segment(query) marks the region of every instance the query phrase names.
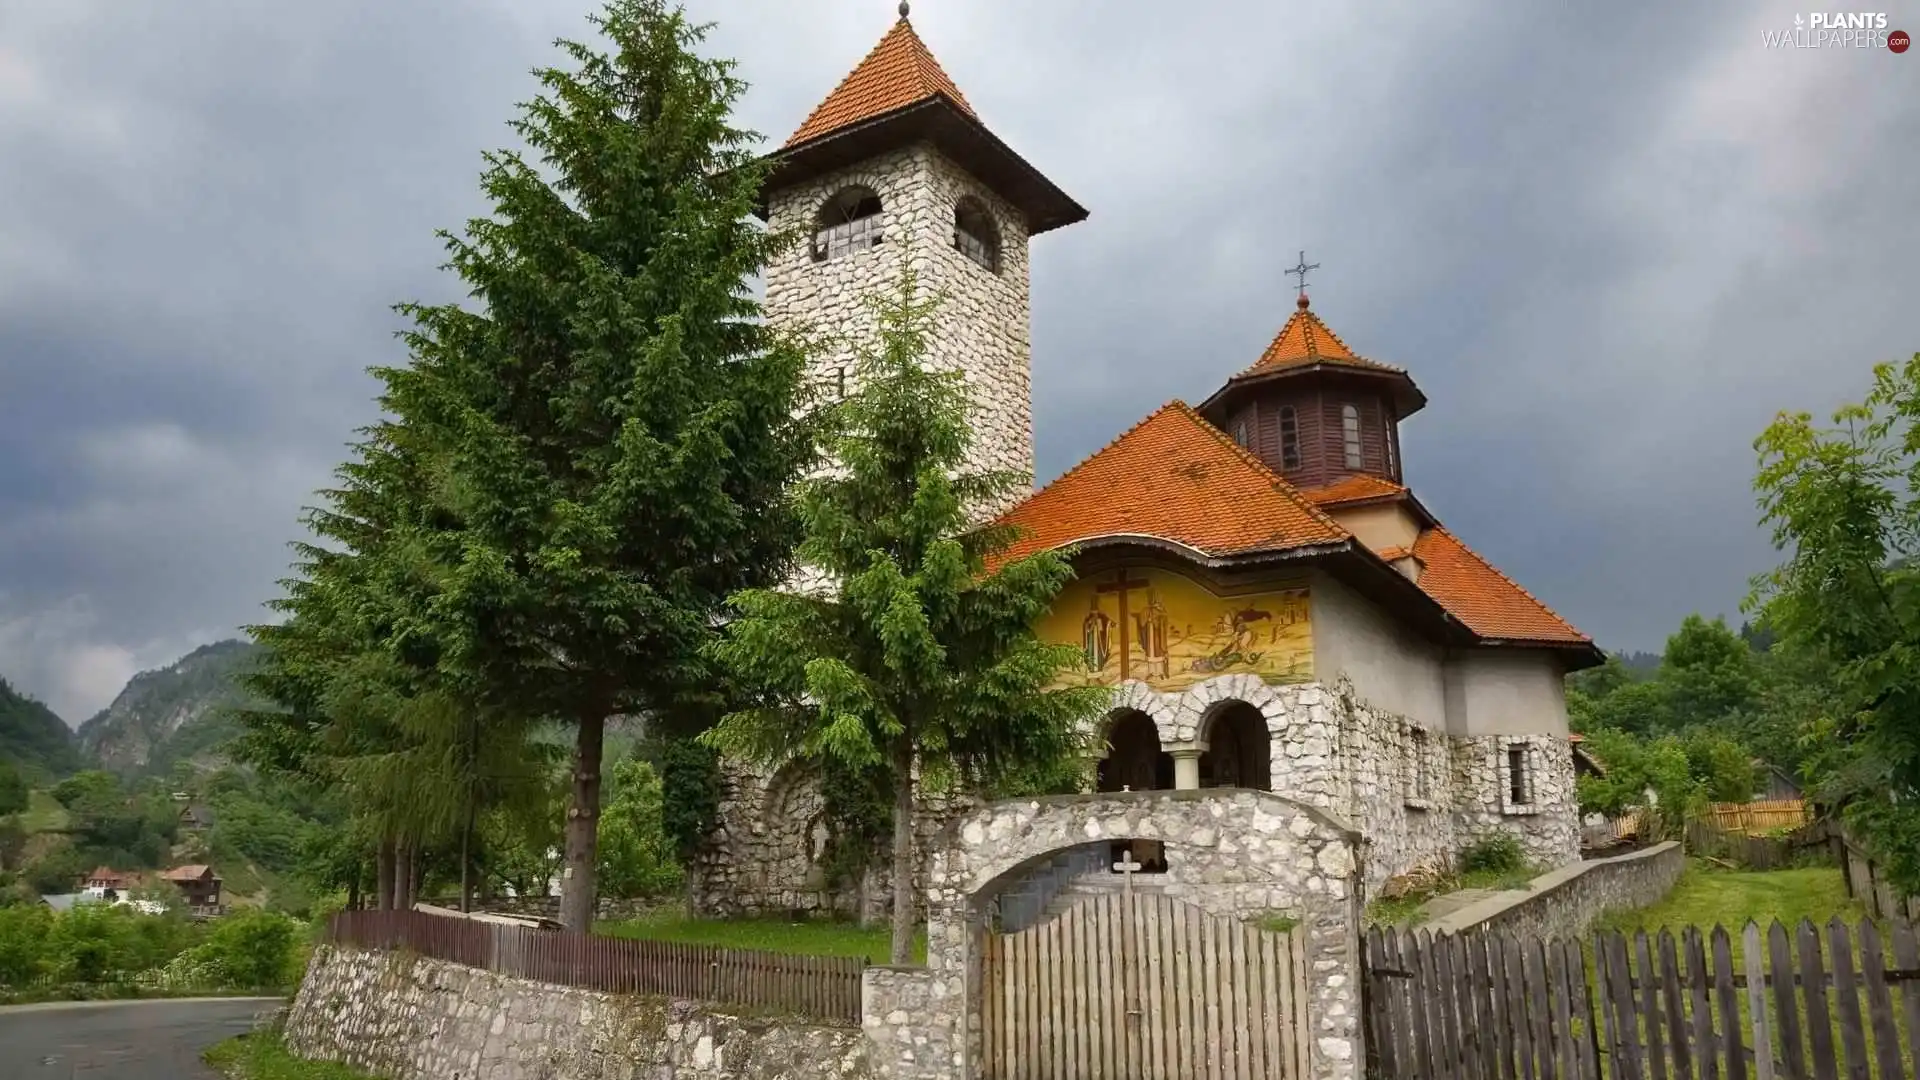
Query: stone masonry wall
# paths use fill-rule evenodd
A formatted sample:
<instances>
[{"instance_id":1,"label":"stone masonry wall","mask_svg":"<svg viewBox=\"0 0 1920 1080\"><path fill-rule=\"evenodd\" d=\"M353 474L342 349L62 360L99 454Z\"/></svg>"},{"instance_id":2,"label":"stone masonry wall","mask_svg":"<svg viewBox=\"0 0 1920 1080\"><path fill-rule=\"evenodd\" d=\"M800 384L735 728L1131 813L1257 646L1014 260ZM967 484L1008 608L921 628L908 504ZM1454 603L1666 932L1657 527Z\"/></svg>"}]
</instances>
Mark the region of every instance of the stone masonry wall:
<instances>
[{"instance_id":1,"label":"stone masonry wall","mask_svg":"<svg viewBox=\"0 0 1920 1080\"><path fill-rule=\"evenodd\" d=\"M656 998L617 996L502 977L479 969L397 953L321 947L315 949L305 980L286 1018L285 1039L292 1052L307 1058L338 1062L394 1080L883 1080L889 1074L873 1069L867 1037L858 1030L790 1019L738 1015L713 1006Z\"/></svg>"},{"instance_id":2,"label":"stone masonry wall","mask_svg":"<svg viewBox=\"0 0 1920 1080\"><path fill-rule=\"evenodd\" d=\"M1358 1014L1359 913L1354 833L1326 812L1267 793L1239 790L1116 793L1000 802L984 806L956 822L936 854L929 893L929 971L944 998L977 1001L981 976L979 965L986 907L999 885L1054 852L1102 840L1155 839L1209 869L1190 898L1217 914L1250 919L1274 911L1299 913L1311 972L1310 1055L1314 1080L1342 1080L1358 1076L1361 1048ZM972 1077L967 1064L978 1059L980 1031L977 1008L968 1008L966 1032L950 1059L956 1076Z\"/></svg>"},{"instance_id":3,"label":"stone masonry wall","mask_svg":"<svg viewBox=\"0 0 1920 1080\"><path fill-rule=\"evenodd\" d=\"M876 341L875 321L865 305L869 296L892 296L904 269L911 265L925 294L944 294L947 300L929 347L929 362L943 369L963 371L974 399L974 442L968 468L1009 470L1033 476L1028 238L1023 217L1008 204L925 143L896 151L770 194L770 227L796 234L798 241L767 267L765 311L770 322L789 331L807 328L830 337L809 375L815 385L832 391L844 370L850 391L852 362L858 348ZM818 262L813 259L811 241L821 207L840 190L855 184L872 190L881 199L883 239L878 246ZM970 196L986 209L998 233L999 259L994 271L980 266L954 247L955 206L963 196Z\"/></svg>"},{"instance_id":4,"label":"stone masonry wall","mask_svg":"<svg viewBox=\"0 0 1920 1080\"><path fill-rule=\"evenodd\" d=\"M1671 891L1686 866L1682 845L1672 841L1611 858L1589 860L1562 867L1531 881L1527 890L1502 893L1425 924L1423 928L1438 934L1498 928L1524 938L1562 938L1580 936L1598 917L1611 912L1637 909L1657 903Z\"/></svg>"},{"instance_id":5,"label":"stone masonry wall","mask_svg":"<svg viewBox=\"0 0 1920 1080\"><path fill-rule=\"evenodd\" d=\"M822 913L857 916L862 894L856 883L830 886L821 865L830 832L821 820L824 803L816 770L794 763L770 773L733 759L722 763L723 791L715 831L692 867L692 900L699 914L720 917ZM932 845L949 821L972 806L971 801L951 794L920 790L915 813L916 891L923 896ZM884 915L891 902L891 872L884 859L869 874L864 895L869 915Z\"/></svg>"}]
</instances>

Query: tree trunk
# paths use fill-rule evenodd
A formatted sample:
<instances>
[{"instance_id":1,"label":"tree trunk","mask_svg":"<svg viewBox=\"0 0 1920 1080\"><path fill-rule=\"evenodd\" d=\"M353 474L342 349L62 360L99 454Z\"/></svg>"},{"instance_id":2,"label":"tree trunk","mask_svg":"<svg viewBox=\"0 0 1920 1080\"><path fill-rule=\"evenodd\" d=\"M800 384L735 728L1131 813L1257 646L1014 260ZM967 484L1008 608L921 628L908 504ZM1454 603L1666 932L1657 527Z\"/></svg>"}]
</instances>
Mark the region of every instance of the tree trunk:
<instances>
[{"instance_id":1,"label":"tree trunk","mask_svg":"<svg viewBox=\"0 0 1920 1080\"><path fill-rule=\"evenodd\" d=\"M355 876L348 884L348 896L346 910L351 911L359 911L361 906L361 884L357 871Z\"/></svg>"},{"instance_id":2,"label":"tree trunk","mask_svg":"<svg viewBox=\"0 0 1920 1080\"><path fill-rule=\"evenodd\" d=\"M383 838L379 843L376 854L376 909L384 911L395 909L395 844L391 838Z\"/></svg>"},{"instance_id":3,"label":"tree trunk","mask_svg":"<svg viewBox=\"0 0 1920 1080\"><path fill-rule=\"evenodd\" d=\"M460 857L461 863L461 911L468 914L472 911L474 893L472 869L472 840L475 829L475 805L470 799L466 808L466 814L461 839Z\"/></svg>"},{"instance_id":4,"label":"tree trunk","mask_svg":"<svg viewBox=\"0 0 1920 1080\"><path fill-rule=\"evenodd\" d=\"M580 717L574 759L572 795L566 822L560 910L560 922L566 930L581 933L590 932L596 909L597 822L600 812L600 794L605 715Z\"/></svg>"},{"instance_id":5,"label":"tree trunk","mask_svg":"<svg viewBox=\"0 0 1920 1080\"><path fill-rule=\"evenodd\" d=\"M862 867L855 886L856 924L859 929L865 930L870 926L872 919L871 905L873 877L872 868L869 864Z\"/></svg>"},{"instance_id":6,"label":"tree trunk","mask_svg":"<svg viewBox=\"0 0 1920 1080\"><path fill-rule=\"evenodd\" d=\"M402 841L397 847L394 873L396 908L405 911L412 910L414 902L413 888L414 882L413 866L414 858L413 844L409 841Z\"/></svg>"},{"instance_id":7,"label":"tree trunk","mask_svg":"<svg viewBox=\"0 0 1920 1080\"><path fill-rule=\"evenodd\" d=\"M913 749L910 726L900 737L894 754L895 788L892 857L893 886L891 964L907 965L913 962L912 950L915 926L915 901L913 877Z\"/></svg>"}]
</instances>

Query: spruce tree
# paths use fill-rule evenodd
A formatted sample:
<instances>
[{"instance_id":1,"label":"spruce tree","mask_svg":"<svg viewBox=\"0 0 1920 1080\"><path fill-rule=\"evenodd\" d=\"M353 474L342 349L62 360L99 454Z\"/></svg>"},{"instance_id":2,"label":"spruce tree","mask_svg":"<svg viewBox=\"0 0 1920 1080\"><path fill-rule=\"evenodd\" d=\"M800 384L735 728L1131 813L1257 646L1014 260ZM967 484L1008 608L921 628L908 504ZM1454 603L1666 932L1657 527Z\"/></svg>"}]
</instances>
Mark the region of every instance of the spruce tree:
<instances>
[{"instance_id":1,"label":"spruce tree","mask_svg":"<svg viewBox=\"0 0 1920 1080\"><path fill-rule=\"evenodd\" d=\"M976 512L1030 481L1016 472L966 472L970 396L960 373L928 368L925 351L941 299L917 296L914 275L906 272L898 296L873 300L879 328L877 347L862 350L855 363L852 395L822 409L828 454L837 466L805 482L799 501L805 535L798 558L832 585L823 595L770 589L744 591L733 600L737 614L715 652L742 683L759 691L753 706L730 713L705 738L715 746L769 764L796 757L821 760L855 771L883 769L892 789L893 963L910 962L914 918L912 821L916 772L979 790L1084 752L1083 723L1107 707L1107 688L1059 686L1061 670L1080 662L1077 648L1043 643L1031 629L1074 574L1066 554L1054 550L1007 561L1003 556L1016 536L1008 526L975 522Z\"/></svg>"},{"instance_id":2,"label":"spruce tree","mask_svg":"<svg viewBox=\"0 0 1920 1080\"><path fill-rule=\"evenodd\" d=\"M446 239L451 267L470 288L473 305L408 305L410 365L381 371L395 416L442 452L437 485L457 513L458 523L416 522L445 571L403 627L435 649L434 666L455 696L503 715L552 718L575 728L561 916L568 929L587 930L593 917L603 735L607 719L682 703L710 681L703 656L727 594L783 577L794 541L788 486L808 463L812 447L795 413L803 359L765 329L747 284L782 240L751 220L766 167L753 155L754 136L731 125L730 109L743 88L728 63L695 53L707 30L659 0L612 0L594 20L610 51L560 41L569 64L536 73L543 89L513 126L530 151L490 154L482 182L493 212Z\"/></svg>"}]
</instances>

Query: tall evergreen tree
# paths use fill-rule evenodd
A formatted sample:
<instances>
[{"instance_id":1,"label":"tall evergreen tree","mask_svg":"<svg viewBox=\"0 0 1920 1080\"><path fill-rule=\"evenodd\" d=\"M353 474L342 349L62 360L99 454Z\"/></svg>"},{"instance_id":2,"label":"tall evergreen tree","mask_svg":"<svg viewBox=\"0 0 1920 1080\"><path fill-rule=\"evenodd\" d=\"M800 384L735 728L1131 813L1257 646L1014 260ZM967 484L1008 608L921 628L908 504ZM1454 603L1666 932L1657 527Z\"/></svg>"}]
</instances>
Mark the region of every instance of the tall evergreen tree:
<instances>
[{"instance_id":1,"label":"tall evergreen tree","mask_svg":"<svg viewBox=\"0 0 1920 1080\"><path fill-rule=\"evenodd\" d=\"M855 364L856 393L826 408L828 452L838 467L805 483L799 504L806 532L798 556L834 585L826 596L775 590L747 590L734 599L738 617L715 652L742 681L762 694L753 707L729 713L707 737L714 745L768 763L799 756L855 768L885 768L892 785L893 961L909 962L914 924L912 821L916 768L977 787L1084 750L1080 723L1107 707L1106 688L1057 686L1061 670L1078 662L1077 648L1042 643L1031 629L1074 573L1064 552L1045 552L1009 561L1000 558L1015 538L1009 526L973 526L969 509L987 505L1029 479L1014 473L962 473L970 437L967 390L959 372L928 370L925 345L940 301L917 296L914 276L907 272L897 298L875 298L879 346L863 350Z\"/></svg>"},{"instance_id":2,"label":"tall evergreen tree","mask_svg":"<svg viewBox=\"0 0 1920 1080\"><path fill-rule=\"evenodd\" d=\"M412 319L410 366L380 371L395 415L444 454L436 480L460 518L452 527L421 521L444 568L431 598L402 619L402 636L432 643L436 670L456 696L503 715L555 718L576 728L560 914L568 928L585 930L593 917L603 735L609 716L647 713L683 701L710 681L703 653L729 592L782 579L794 541L788 486L811 460L811 444L795 414L803 359L765 329L747 284L782 240L751 221L766 168L753 155L754 136L731 125L730 109L743 88L728 63L696 54L706 31L660 0L612 0L595 20L611 52L561 41L571 66L538 72L543 89L513 126L539 161L509 151L490 155L482 181L494 212L444 240L476 305L401 306Z\"/></svg>"}]
</instances>

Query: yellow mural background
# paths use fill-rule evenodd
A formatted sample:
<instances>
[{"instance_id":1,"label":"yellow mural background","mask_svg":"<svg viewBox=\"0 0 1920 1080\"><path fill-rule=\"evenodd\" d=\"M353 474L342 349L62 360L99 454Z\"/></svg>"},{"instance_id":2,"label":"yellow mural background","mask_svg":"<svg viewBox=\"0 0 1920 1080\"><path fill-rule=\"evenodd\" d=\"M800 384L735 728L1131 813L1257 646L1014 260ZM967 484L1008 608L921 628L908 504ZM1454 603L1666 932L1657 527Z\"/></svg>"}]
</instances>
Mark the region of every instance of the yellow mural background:
<instances>
[{"instance_id":1,"label":"yellow mural background","mask_svg":"<svg viewBox=\"0 0 1920 1080\"><path fill-rule=\"evenodd\" d=\"M1252 673L1271 683L1306 682L1314 678L1308 590L1296 588L1230 597L1217 596L1201 584L1176 573L1153 568L1131 568L1123 572L1107 570L1078 579L1065 589L1036 630L1045 641L1080 646L1092 670L1071 672L1068 681L1081 684L1113 684L1128 679L1144 681L1158 690L1178 690L1225 673ZM1126 626L1122 635L1123 595Z\"/></svg>"}]
</instances>

